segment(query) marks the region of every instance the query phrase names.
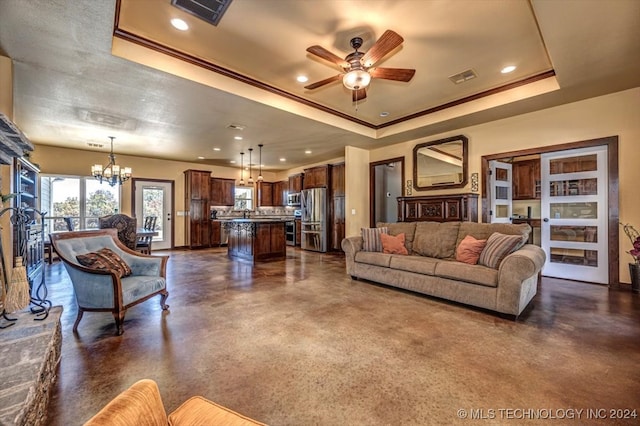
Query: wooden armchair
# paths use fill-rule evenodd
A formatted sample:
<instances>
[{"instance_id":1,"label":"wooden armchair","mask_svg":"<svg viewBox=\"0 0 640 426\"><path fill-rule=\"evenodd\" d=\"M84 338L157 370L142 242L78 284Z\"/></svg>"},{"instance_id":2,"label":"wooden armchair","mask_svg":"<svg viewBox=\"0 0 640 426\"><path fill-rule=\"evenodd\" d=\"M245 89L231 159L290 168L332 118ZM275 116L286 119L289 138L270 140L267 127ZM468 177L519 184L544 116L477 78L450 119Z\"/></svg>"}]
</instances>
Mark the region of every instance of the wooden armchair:
<instances>
[{"instance_id":1,"label":"wooden armchair","mask_svg":"<svg viewBox=\"0 0 640 426\"><path fill-rule=\"evenodd\" d=\"M117 335L123 334L123 322L127 309L157 295L161 295L160 303L163 310L170 308L165 302L169 294L166 288L166 264L169 256L147 256L130 249L121 243L116 229L109 229L53 233L49 235L52 245L63 262L72 282L78 307L78 313L73 329L75 333L85 311L112 312L117 328ZM122 259L131 270L130 275L121 277L117 269L97 270L80 264L77 256L97 252L104 248L108 248Z\"/></svg>"}]
</instances>

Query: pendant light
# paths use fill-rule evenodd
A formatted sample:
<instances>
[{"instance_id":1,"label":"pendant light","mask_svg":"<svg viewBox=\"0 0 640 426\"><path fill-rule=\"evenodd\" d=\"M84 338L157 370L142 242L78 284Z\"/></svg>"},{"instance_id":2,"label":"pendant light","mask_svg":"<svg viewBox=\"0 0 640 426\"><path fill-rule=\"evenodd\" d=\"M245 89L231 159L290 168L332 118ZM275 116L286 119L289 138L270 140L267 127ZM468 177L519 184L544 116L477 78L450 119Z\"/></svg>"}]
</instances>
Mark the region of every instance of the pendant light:
<instances>
[{"instance_id":1,"label":"pendant light","mask_svg":"<svg viewBox=\"0 0 640 426\"><path fill-rule=\"evenodd\" d=\"M263 144L259 144L259 175L257 179L259 181L263 181L262 170L262 161L261 157Z\"/></svg>"},{"instance_id":2,"label":"pendant light","mask_svg":"<svg viewBox=\"0 0 640 426\"><path fill-rule=\"evenodd\" d=\"M240 153L241 157L241 178L239 182L239 186L244 186L245 184L243 176L244 168L243 164L243 160L244 152L242 152Z\"/></svg>"},{"instance_id":3,"label":"pendant light","mask_svg":"<svg viewBox=\"0 0 640 426\"><path fill-rule=\"evenodd\" d=\"M249 175L248 183L249 185L253 185L254 183L254 181L252 177L252 154L253 148L250 148L248 149L249 153L249 171L250 177Z\"/></svg>"}]
</instances>

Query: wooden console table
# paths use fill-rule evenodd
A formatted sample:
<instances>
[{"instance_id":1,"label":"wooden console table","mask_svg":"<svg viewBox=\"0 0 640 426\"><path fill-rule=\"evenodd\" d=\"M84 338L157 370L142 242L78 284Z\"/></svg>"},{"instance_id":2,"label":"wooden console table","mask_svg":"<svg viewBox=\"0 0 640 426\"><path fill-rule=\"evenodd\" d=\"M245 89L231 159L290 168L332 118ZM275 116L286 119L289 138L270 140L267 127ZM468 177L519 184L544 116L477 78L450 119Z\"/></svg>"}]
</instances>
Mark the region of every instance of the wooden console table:
<instances>
[{"instance_id":1,"label":"wooden console table","mask_svg":"<svg viewBox=\"0 0 640 426\"><path fill-rule=\"evenodd\" d=\"M465 221L478 222L478 194L467 193L461 194L430 196L402 197L398 197L398 222L429 221L445 222L450 221Z\"/></svg>"}]
</instances>

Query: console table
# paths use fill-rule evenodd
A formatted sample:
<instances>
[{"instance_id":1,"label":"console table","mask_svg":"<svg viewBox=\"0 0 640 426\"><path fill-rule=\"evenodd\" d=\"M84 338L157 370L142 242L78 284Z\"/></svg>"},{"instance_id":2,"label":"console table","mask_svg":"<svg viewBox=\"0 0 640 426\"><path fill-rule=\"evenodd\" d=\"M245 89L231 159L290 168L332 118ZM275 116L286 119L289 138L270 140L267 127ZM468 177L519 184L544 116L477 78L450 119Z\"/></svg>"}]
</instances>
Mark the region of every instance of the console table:
<instances>
[{"instance_id":1,"label":"console table","mask_svg":"<svg viewBox=\"0 0 640 426\"><path fill-rule=\"evenodd\" d=\"M443 222L452 221L465 221L478 222L478 194L469 193L461 194L430 196L398 197L398 222L431 221Z\"/></svg>"}]
</instances>

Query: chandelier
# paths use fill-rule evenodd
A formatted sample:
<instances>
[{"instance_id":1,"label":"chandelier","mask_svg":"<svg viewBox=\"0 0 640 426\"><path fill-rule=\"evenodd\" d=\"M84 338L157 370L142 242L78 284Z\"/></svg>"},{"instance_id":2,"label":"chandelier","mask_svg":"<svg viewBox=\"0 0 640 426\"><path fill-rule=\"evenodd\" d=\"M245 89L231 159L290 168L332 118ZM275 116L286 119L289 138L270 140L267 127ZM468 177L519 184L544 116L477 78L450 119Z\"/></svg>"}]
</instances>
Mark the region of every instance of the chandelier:
<instances>
[{"instance_id":1,"label":"chandelier","mask_svg":"<svg viewBox=\"0 0 640 426\"><path fill-rule=\"evenodd\" d=\"M101 184L104 180L111 186L115 186L117 183L121 185L131 177L132 173L132 169L129 167L122 167L116 164L113 149L113 141L116 137L110 136L111 144L111 150L109 156L109 162L106 166L102 167L101 164L96 164L91 167L91 173Z\"/></svg>"}]
</instances>

